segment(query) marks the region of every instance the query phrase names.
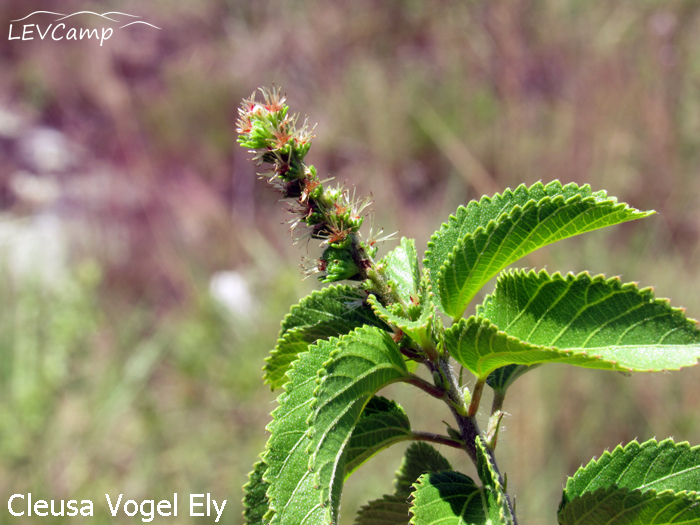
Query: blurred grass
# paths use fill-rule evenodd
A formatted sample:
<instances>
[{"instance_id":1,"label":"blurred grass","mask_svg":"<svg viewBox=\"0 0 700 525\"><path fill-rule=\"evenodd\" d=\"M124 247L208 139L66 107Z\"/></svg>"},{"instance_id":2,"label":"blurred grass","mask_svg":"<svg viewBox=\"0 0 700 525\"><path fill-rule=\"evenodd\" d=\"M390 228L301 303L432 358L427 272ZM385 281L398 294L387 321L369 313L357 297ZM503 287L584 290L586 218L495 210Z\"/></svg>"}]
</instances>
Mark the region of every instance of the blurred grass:
<instances>
[{"instance_id":1,"label":"blurred grass","mask_svg":"<svg viewBox=\"0 0 700 525\"><path fill-rule=\"evenodd\" d=\"M101 523L108 522L104 492L138 500L167 498L203 492L228 501L224 515L229 523L240 523L240 487L267 438L264 429L276 397L259 382L262 359L273 345L282 315L317 284L299 278L299 256L316 257L314 244L292 247L275 195L256 179L247 153L235 144L234 124L238 101L259 86L275 82L286 91L293 110L308 113L318 136L309 158L319 170L374 196L375 224L418 240L419 247L457 205L507 187L555 179L588 183L640 208L660 211L649 219L553 246L522 260L519 266L622 275L687 308L690 317L700 317L698 266L700 138L700 4L691 0L587 2L574 0L391 2L299 1L284 3L225 0L135 2L91 2L90 10L134 12L164 29L159 32L137 27L100 47L78 43L0 42L0 107L21 118L21 132L0 136L0 207L7 220L50 215L65 225L67 252L63 277L52 283L13 270L13 243L2 248L8 262L0 290L0 427L0 495L31 492L38 498L92 498ZM506 429L499 441L499 458L517 500L521 523L551 524L564 480L583 462L624 441L668 436L700 444L698 370L632 378L554 366L535 370L518 381L506 402ZM385 452L351 479L343 499L343 523L351 523L357 506L388 491L401 449ZM72 146L69 165L49 171L26 156L26 139L37 128L58 129ZM250 316L230 311L210 296L210 276L231 269L244 278L254 302ZM416 428L438 430L450 414L437 412L424 394L396 386L390 391L404 404ZM1 24L45 7L42 2L11 0L0 4ZM60 188L56 198L33 199L17 181L34 180ZM72 12L87 8L81 1L65 0L60 9ZM446 450L455 466L470 471L467 460Z\"/></svg>"}]
</instances>

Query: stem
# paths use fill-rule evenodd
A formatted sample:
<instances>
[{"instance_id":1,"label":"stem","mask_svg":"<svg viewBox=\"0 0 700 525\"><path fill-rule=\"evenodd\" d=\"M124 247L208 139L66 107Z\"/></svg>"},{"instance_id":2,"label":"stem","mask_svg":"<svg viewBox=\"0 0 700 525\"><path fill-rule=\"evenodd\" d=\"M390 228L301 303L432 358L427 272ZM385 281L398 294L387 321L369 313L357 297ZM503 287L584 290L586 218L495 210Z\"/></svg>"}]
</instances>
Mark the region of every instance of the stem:
<instances>
[{"instance_id":1,"label":"stem","mask_svg":"<svg viewBox=\"0 0 700 525\"><path fill-rule=\"evenodd\" d=\"M461 391L457 385L457 378L451 366L447 355L441 355L437 362L430 361L426 363L433 372L440 371L448 383L445 394L446 400L458 424L464 443L463 447L476 466L477 463L476 440L482 433L474 416L469 414L473 409L476 414L483 389L486 380L477 381L469 408L465 415L464 410L464 399ZM489 447L485 447L500 484L504 487L504 481L499 469L493 452ZM513 517L513 525L518 525L513 506L510 496L506 493L507 502Z\"/></svg>"},{"instance_id":2,"label":"stem","mask_svg":"<svg viewBox=\"0 0 700 525\"><path fill-rule=\"evenodd\" d=\"M409 378L406 382L415 386L434 397L441 400L446 400L446 392L442 389L430 383L415 375L411 374L410 373Z\"/></svg>"},{"instance_id":3,"label":"stem","mask_svg":"<svg viewBox=\"0 0 700 525\"><path fill-rule=\"evenodd\" d=\"M403 347L399 347L399 349L404 356L409 359L416 361L420 363L425 363L425 358L418 353L409 348Z\"/></svg>"},{"instance_id":4,"label":"stem","mask_svg":"<svg viewBox=\"0 0 700 525\"><path fill-rule=\"evenodd\" d=\"M474 387L474 389L468 410L468 416L473 418L477 414L486 380L484 379L478 379Z\"/></svg>"},{"instance_id":5,"label":"stem","mask_svg":"<svg viewBox=\"0 0 700 525\"><path fill-rule=\"evenodd\" d=\"M456 440L443 435L428 432L416 431L412 431L411 439L415 441L423 441L430 442L438 444L446 445L454 448L463 449L464 445L461 441Z\"/></svg>"}]
</instances>

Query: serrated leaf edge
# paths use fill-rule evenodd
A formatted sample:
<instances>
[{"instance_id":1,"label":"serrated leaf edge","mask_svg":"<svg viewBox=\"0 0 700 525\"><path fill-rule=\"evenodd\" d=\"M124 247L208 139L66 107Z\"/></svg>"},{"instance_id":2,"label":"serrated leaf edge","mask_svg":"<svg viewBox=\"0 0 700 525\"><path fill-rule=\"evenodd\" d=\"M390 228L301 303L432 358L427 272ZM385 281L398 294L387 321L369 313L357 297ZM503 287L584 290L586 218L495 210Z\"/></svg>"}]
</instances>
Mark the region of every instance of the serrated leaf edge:
<instances>
[{"instance_id":1,"label":"serrated leaf edge","mask_svg":"<svg viewBox=\"0 0 700 525\"><path fill-rule=\"evenodd\" d=\"M422 474L412 485L414 489L409 496L409 503L410 505L409 510L411 518L408 525L416 525L414 521L416 517L414 512L417 495L421 486L426 486L423 482L426 474ZM487 507L486 496L484 488L477 485L472 478L461 472L452 470L453 471L441 471L434 474L439 474L443 472L453 472L464 476L467 480L471 481L476 489L482 501L482 505L486 508Z\"/></svg>"},{"instance_id":2,"label":"serrated leaf edge","mask_svg":"<svg viewBox=\"0 0 700 525\"><path fill-rule=\"evenodd\" d=\"M355 293L360 299L361 291L359 288L344 284L339 284L335 285L331 285L320 289L314 290L308 295L303 298L297 303L291 306L289 311L285 315L280 324L280 331L278 336L278 340L281 339L284 334L291 330L312 326L317 323L296 326L290 329L290 328L285 329L285 325L289 319L293 317L296 312L304 308L305 303L310 302L312 299L343 289L350 293Z\"/></svg>"},{"instance_id":3,"label":"serrated leaf edge","mask_svg":"<svg viewBox=\"0 0 700 525\"><path fill-rule=\"evenodd\" d=\"M653 489L649 489L645 491L638 489L633 489L612 485L607 487L601 487L593 491L585 492L577 496L570 501L562 502L557 512L557 516L564 512L567 506L573 504L578 500L588 496L594 497L598 494L608 492L612 495L616 493L635 494L648 498L647 501L666 496L673 496L679 498L686 498L691 503L700 504L700 493L693 491L680 491L666 490L659 492ZM584 516L580 516L577 521L580 521ZM625 510L634 510L630 508ZM587 514L593 511L589 510Z\"/></svg>"},{"instance_id":4,"label":"serrated leaf edge","mask_svg":"<svg viewBox=\"0 0 700 525\"><path fill-rule=\"evenodd\" d=\"M544 268L538 271L533 269L528 270L524 269L513 268L505 270L498 275L496 288L503 279L513 276L520 275L524 278L544 278L551 282L558 281L569 283L582 278L589 278L592 284L602 283L612 287L615 292L619 291L632 290L637 291L644 300L652 301L656 304L668 306L675 314L681 316L696 329L700 328L700 322L692 318L686 317L684 308L671 306L671 301L667 298L659 298L654 296L654 287L646 287L640 288L637 282L629 282L623 283L620 276L607 277L603 274L592 275L589 271L582 271L578 273L568 272L563 275L560 271L550 274ZM486 296L482 304L477 306L477 315L480 315L491 301L495 294L495 292Z\"/></svg>"},{"instance_id":5,"label":"serrated leaf edge","mask_svg":"<svg viewBox=\"0 0 700 525\"><path fill-rule=\"evenodd\" d=\"M691 446L688 441L684 441L677 443L671 438L667 438L660 441L653 439L640 443L635 439L629 442L625 445L619 444L611 451L605 450L598 459L594 458L585 465L581 465L573 475L568 477L564 492L566 495L566 485L568 485L569 480L573 480L578 476L586 473L588 469L597 467L604 460L606 461L614 459L614 454L625 454L635 448L642 449L653 446L660 447L666 444L671 444L674 448L682 448L689 452L696 452L700 450L700 445ZM592 491L583 491L577 498ZM677 493L669 489L658 493L672 492ZM699 491L684 491L683 492L696 493ZM647 489L650 491L655 491L655 489ZM606 489L603 487L597 490Z\"/></svg>"},{"instance_id":6,"label":"serrated leaf edge","mask_svg":"<svg viewBox=\"0 0 700 525\"><path fill-rule=\"evenodd\" d=\"M331 352L327 361L323 363L322 368L318 371L316 380L317 386L313 393L313 398L309 406L312 408L312 412L307 421L308 429L307 435L310 439L307 449L310 458L308 466L310 472L314 472L314 478L318 485L318 476L320 476L320 470L316 464L318 450L313 450L313 439L315 431L314 424L318 414L319 408L317 405L319 396L321 391L323 378L328 374L327 369L334 362L336 357L342 353L343 347L347 345L347 340L355 337L361 332L374 332L375 335L379 335L392 345L396 345L389 333L377 327L365 325L357 328L351 332L336 339L334 346L336 347ZM337 457L341 457L352 436L350 431L338 451ZM409 375L402 360L403 370L400 371L407 377ZM330 504L321 497L320 500L322 506ZM319 493L322 495L322 488L318 486ZM368 401L373 396L369 396L365 403L365 407ZM337 468L337 461L334 465L334 469ZM355 381L361 376L356 376ZM324 433L324 437L327 434L328 430ZM402 379L396 379L395 383ZM381 387L387 386L386 384Z\"/></svg>"},{"instance_id":7,"label":"serrated leaf edge","mask_svg":"<svg viewBox=\"0 0 700 525\"><path fill-rule=\"evenodd\" d=\"M424 303L427 303L426 308L430 310L425 319L424 316L425 308L417 320L413 321L391 313L383 306L379 302L375 295L371 295L367 300L376 316L389 325L398 328L407 333L412 331L423 330L429 330L436 315L436 306L434 302L434 296L432 292L432 288L429 286L424 293Z\"/></svg>"},{"instance_id":8,"label":"serrated leaf edge","mask_svg":"<svg viewBox=\"0 0 700 525\"><path fill-rule=\"evenodd\" d=\"M494 328L497 335L505 337L508 343L522 346L528 350L537 351L549 351L563 358L577 356L587 357L594 360L597 359L603 360L599 356L589 355L586 351L590 349L582 349L581 353L571 349L563 350L556 347L549 347L531 344L500 330L497 325L493 324L488 318L476 316L471 316L468 318L463 318L446 331L461 331L463 326L465 330L470 325L479 324L486 329ZM485 372L480 369L476 370L471 370L467 365L463 365L468 369L479 379L484 380L491 373L501 367L492 368ZM540 363L534 363L526 366L535 366ZM464 363L458 360L460 364Z\"/></svg>"},{"instance_id":9,"label":"serrated leaf edge","mask_svg":"<svg viewBox=\"0 0 700 525\"><path fill-rule=\"evenodd\" d=\"M613 208L613 212L618 211L631 210L635 216L628 220L634 220L643 218L654 213L637 210L625 203L618 203L616 199L612 197L606 200L597 200L592 195L584 198L580 195L575 195L565 200L563 195L552 196L546 196L538 201L531 200L522 205L516 205L508 212L504 212L497 219L493 219L485 226L480 226L475 230L464 235L456 244L445 261L441 264L436 281L436 286L440 294L440 303L446 313L456 319L460 318L463 314L464 309L478 291L477 289L467 300L461 299L464 291L460 290L456 301L451 301L451 305L445 305L443 301L445 294L442 293L443 289L444 274L453 263L457 255L471 239L483 234L489 236L500 224L509 219L517 221L520 216L534 208L538 208L544 203L560 203L564 206L571 204L593 202L600 207L609 206ZM461 304L465 306L458 306L459 312L447 307ZM528 236L520 243L519 248L532 237ZM592 228L580 233L585 233L596 229ZM541 246L551 245L550 241ZM493 273L494 276L503 266ZM475 263L471 268L477 268Z\"/></svg>"},{"instance_id":10,"label":"serrated leaf edge","mask_svg":"<svg viewBox=\"0 0 700 525\"><path fill-rule=\"evenodd\" d=\"M302 334L309 329L321 325L328 321L322 321L314 323L298 325L290 328L285 326L289 320L300 310L305 309L309 309L306 304L317 298L328 294L332 292L340 291L348 293L349 304L353 302L353 298L358 302L361 298L363 303L367 300L360 287L355 287L343 284L329 286L313 291L308 295L301 299L298 303L291 306L289 311L281 321L279 334L274 348L270 352L268 356L263 359L265 363L262 368L263 376L263 384L268 384L273 391L283 385L287 381L281 380L273 376L277 369L270 368L272 364L280 353L282 345L289 341L293 335ZM287 366L299 357L297 353L295 358L290 361ZM283 373L282 378L287 377Z\"/></svg>"},{"instance_id":11,"label":"serrated leaf edge","mask_svg":"<svg viewBox=\"0 0 700 525\"><path fill-rule=\"evenodd\" d=\"M583 271L576 274L570 272L563 276L559 271L550 275L545 269L539 270L510 269L504 271L499 275L496 287L505 278L519 275L525 278L532 278L545 279L549 282L559 281L569 283L583 277L590 279L591 284L603 283L612 287L614 292L629 290L638 292L643 300L667 307L673 315L686 323L690 328L700 332L700 322L685 315L685 309L671 306L670 300L666 298L658 298L654 296L654 289L649 287L640 288L637 282L623 283L619 276L607 277L602 274L592 276L588 271ZM582 356L594 359L601 357L594 354L595 349L600 347L562 349L555 346L551 347L533 344L510 335L488 319L484 313L496 294L495 292L486 296L481 305L477 305L476 315L461 319L447 330L459 331L460 327L471 323L482 322L486 328L491 327L496 329L499 335L505 336L509 342L516 343L533 350L548 350L559 353L562 357L571 356ZM646 370L637 370L626 367L620 367L616 370L634 372L643 372ZM682 368L665 368L664 371L676 371ZM471 371L479 377L487 375L476 371ZM660 370L648 370L651 372ZM495 371L490 369L489 373Z\"/></svg>"},{"instance_id":12,"label":"serrated leaf edge","mask_svg":"<svg viewBox=\"0 0 700 525\"><path fill-rule=\"evenodd\" d=\"M298 359L293 362L285 373L286 381L283 386L283 392L278 396L277 401L278 405L271 413L272 420L266 425L265 430L272 434L274 433L277 422L277 416L283 405L290 389L293 385L293 377L296 370L296 366L299 361ZM274 485L275 479L271 479L266 475L269 473L269 464L266 460L267 453L269 452L269 438L265 448L261 456L262 461L268 465L268 468L262 478L266 482L270 484L268 488L267 495L269 503L269 508L268 512L265 516L268 521L271 521L272 517L277 511L276 504L276 499L270 492ZM335 346L338 344L339 338L332 337L322 342ZM306 436L308 440L308 431ZM308 379L313 381L313 378Z\"/></svg>"},{"instance_id":13,"label":"serrated leaf edge","mask_svg":"<svg viewBox=\"0 0 700 525\"><path fill-rule=\"evenodd\" d=\"M583 191L591 191L591 196L596 196L617 201L616 197L608 196L606 190L600 190L596 192L592 192L590 185L586 184L579 186L574 182L563 185L557 179L544 185L540 180L528 187L524 183L517 186L515 189L507 188L501 193L496 193L492 196L483 196L478 200L472 200L466 205L460 205L455 212L449 216L447 221L433 234L428 242L428 249L424 255L424 265L428 255L432 253L431 250L435 245L435 241L441 237L447 230L452 228L459 219L458 215L465 212L468 212L470 207L478 207L485 206L499 199L502 199L519 191L533 192L535 188L541 188L544 190L553 186L557 186L563 192L564 188L574 187ZM505 210L501 215L509 213Z\"/></svg>"}]
</instances>

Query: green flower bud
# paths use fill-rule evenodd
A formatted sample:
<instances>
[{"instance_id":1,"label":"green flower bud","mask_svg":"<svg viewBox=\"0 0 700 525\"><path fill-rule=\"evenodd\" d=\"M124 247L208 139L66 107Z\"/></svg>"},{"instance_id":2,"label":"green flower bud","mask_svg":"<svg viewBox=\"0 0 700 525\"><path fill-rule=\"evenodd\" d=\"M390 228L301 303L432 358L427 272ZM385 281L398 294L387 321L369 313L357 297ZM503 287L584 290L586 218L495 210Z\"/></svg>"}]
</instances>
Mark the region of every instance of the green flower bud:
<instances>
[{"instance_id":1,"label":"green flower bud","mask_svg":"<svg viewBox=\"0 0 700 525\"><path fill-rule=\"evenodd\" d=\"M342 239L335 242L330 243L330 246L337 249L344 249L349 247L352 241L349 235L345 235Z\"/></svg>"},{"instance_id":2,"label":"green flower bud","mask_svg":"<svg viewBox=\"0 0 700 525\"><path fill-rule=\"evenodd\" d=\"M325 263L327 276L321 282L328 283L343 280L351 279L358 275L360 269L355 263L349 250L335 248L331 246L325 250L321 258Z\"/></svg>"},{"instance_id":3,"label":"green flower bud","mask_svg":"<svg viewBox=\"0 0 700 525\"><path fill-rule=\"evenodd\" d=\"M301 160L305 157L309 150L311 146L311 142L305 142L307 143L302 143L297 145L296 149L296 153L300 160Z\"/></svg>"},{"instance_id":4,"label":"green flower bud","mask_svg":"<svg viewBox=\"0 0 700 525\"><path fill-rule=\"evenodd\" d=\"M403 314L403 309L401 305L399 304L393 304L388 307L392 314L396 316L402 316Z\"/></svg>"},{"instance_id":5,"label":"green flower bud","mask_svg":"<svg viewBox=\"0 0 700 525\"><path fill-rule=\"evenodd\" d=\"M314 225L324 222L324 216L322 213L318 212L313 212L305 219L306 223L311 226Z\"/></svg>"},{"instance_id":6,"label":"green flower bud","mask_svg":"<svg viewBox=\"0 0 700 525\"><path fill-rule=\"evenodd\" d=\"M322 184L319 183L309 194L309 198L316 200L317 199L322 195L324 189Z\"/></svg>"},{"instance_id":7,"label":"green flower bud","mask_svg":"<svg viewBox=\"0 0 700 525\"><path fill-rule=\"evenodd\" d=\"M326 191L326 197L330 203L338 203L342 195L342 189L340 188L328 188Z\"/></svg>"},{"instance_id":8,"label":"green flower bud","mask_svg":"<svg viewBox=\"0 0 700 525\"><path fill-rule=\"evenodd\" d=\"M239 134L238 143L254 151L253 161L258 165L269 164L266 172L260 174L287 199L294 199L290 211L298 216L290 221L292 230L302 223L310 227L307 235L314 239L322 240L327 249L318 266L318 271L327 272L325 283L346 279L360 279L359 274L364 274L372 264L371 259L377 252L377 240L359 245L353 243L360 240L359 231L364 219L360 214L370 203L370 199L356 199L354 189L351 193L342 186L331 188L321 184L316 168L304 164L304 157L308 153L313 137L313 127L309 128L306 118L299 124L297 114L291 114L285 102L286 98L278 88L267 89L261 88L263 100L256 100L255 93L243 101L239 109L239 118L236 123L236 130Z\"/></svg>"},{"instance_id":9,"label":"green flower bud","mask_svg":"<svg viewBox=\"0 0 700 525\"><path fill-rule=\"evenodd\" d=\"M370 257L375 257L375 256L378 251L378 247L376 244L372 245L367 242L362 242L361 244L363 249L365 250Z\"/></svg>"},{"instance_id":10,"label":"green flower bud","mask_svg":"<svg viewBox=\"0 0 700 525\"><path fill-rule=\"evenodd\" d=\"M420 316L422 312L422 305L418 303L411 301L408 306L408 317L412 320L417 320Z\"/></svg>"},{"instance_id":11,"label":"green flower bud","mask_svg":"<svg viewBox=\"0 0 700 525\"><path fill-rule=\"evenodd\" d=\"M264 149L268 147L270 141L274 140L273 134L267 125L259 120L255 119L252 122L252 128L249 134L242 135L239 139L242 146L252 149Z\"/></svg>"},{"instance_id":12,"label":"green flower bud","mask_svg":"<svg viewBox=\"0 0 700 525\"><path fill-rule=\"evenodd\" d=\"M360 228L364 220L364 217L360 216L356 216L354 217L349 217L347 221L347 223L351 229L352 231L356 233Z\"/></svg>"}]
</instances>

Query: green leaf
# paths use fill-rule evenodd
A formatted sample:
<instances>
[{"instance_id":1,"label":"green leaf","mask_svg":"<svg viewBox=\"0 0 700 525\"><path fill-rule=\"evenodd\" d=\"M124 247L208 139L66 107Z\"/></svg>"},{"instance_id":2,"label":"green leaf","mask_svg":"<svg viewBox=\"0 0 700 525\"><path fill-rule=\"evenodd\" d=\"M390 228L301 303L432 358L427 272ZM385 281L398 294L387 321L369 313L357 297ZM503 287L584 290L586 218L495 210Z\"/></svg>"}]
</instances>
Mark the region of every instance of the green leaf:
<instances>
[{"instance_id":1,"label":"green leaf","mask_svg":"<svg viewBox=\"0 0 700 525\"><path fill-rule=\"evenodd\" d=\"M607 369L612 368L627 371L649 371L672 370L695 365L700 354L700 332L695 321L685 317L683 310L671 307L667 299L655 299L651 288L639 289L635 283L623 284L618 278L592 277L586 272L577 275L569 274L565 277L557 273L551 276L544 271L538 272L510 271L500 277L494 294L477 310L477 314L487 318L507 334L530 344L555 348L590 357L599 357L599 361L593 361L582 366Z\"/></svg>"},{"instance_id":2,"label":"green leaf","mask_svg":"<svg viewBox=\"0 0 700 525\"><path fill-rule=\"evenodd\" d=\"M414 490L414 484L421 475L430 472L438 472L446 470L452 470L452 467L447 459L443 456L432 446L424 442L413 442L407 449L401 464L395 475L394 486L396 495L409 496Z\"/></svg>"},{"instance_id":3,"label":"green leaf","mask_svg":"<svg viewBox=\"0 0 700 525\"><path fill-rule=\"evenodd\" d=\"M507 522L493 517L494 512L489 506L489 498L485 490L479 488L473 480L464 474L453 471L423 474L418 480L411 510L413 516L410 522L413 525L486 525L506 525Z\"/></svg>"},{"instance_id":4,"label":"green leaf","mask_svg":"<svg viewBox=\"0 0 700 525\"><path fill-rule=\"evenodd\" d=\"M491 456L488 451L484 442L481 437L477 437L476 441L477 469L479 477L483 484L483 489L486 494L488 503L488 515L492 523L512 525L514 520L508 502L508 500L500 480Z\"/></svg>"},{"instance_id":5,"label":"green leaf","mask_svg":"<svg viewBox=\"0 0 700 525\"><path fill-rule=\"evenodd\" d=\"M420 304L423 306L419 317L415 320L411 320L393 312L381 305L375 296L369 296L368 301L377 316L388 324L400 329L411 338L420 342L421 334L427 333L435 314L435 308L431 300L431 295L425 295L425 303Z\"/></svg>"},{"instance_id":6,"label":"green leaf","mask_svg":"<svg viewBox=\"0 0 700 525\"><path fill-rule=\"evenodd\" d=\"M386 495L380 499L372 501L360 509L355 521L355 525L409 525L409 511L410 506L405 496L390 495Z\"/></svg>"},{"instance_id":7,"label":"green leaf","mask_svg":"<svg viewBox=\"0 0 700 525\"><path fill-rule=\"evenodd\" d=\"M309 455L307 448L311 441L308 435L309 426L308 420L313 414L312 403L318 372L328 360L332 351L338 343L337 338L311 345L291 366L287 374L289 380L285 385L285 391L279 398L279 407L272 412L273 419L266 429L271 433L263 460L269 466L262 479L270 484L267 493L270 503L270 509L265 518L273 524L284 525L290 523L313 525L325 523L326 510L321 505L320 493L315 486L314 475L309 470Z\"/></svg>"},{"instance_id":8,"label":"green leaf","mask_svg":"<svg viewBox=\"0 0 700 525\"><path fill-rule=\"evenodd\" d=\"M286 380L285 374L292 362L314 342L346 334L360 326L369 325L385 328L387 326L375 316L370 308L365 302L366 294L355 288L345 285L338 285L324 288L314 292L293 306L283 321L277 345L266 360L264 371L264 380L273 390L283 385Z\"/></svg>"},{"instance_id":9,"label":"green leaf","mask_svg":"<svg viewBox=\"0 0 700 525\"><path fill-rule=\"evenodd\" d=\"M646 492L612 487L587 493L575 499L559 510L558 523L562 525L700 525L700 502L694 494L666 492L659 494L652 490Z\"/></svg>"},{"instance_id":10,"label":"green leaf","mask_svg":"<svg viewBox=\"0 0 700 525\"><path fill-rule=\"evenodd\" d=\"M700 523L700 503L696 494L700 489L700 447L690 447L688 443L675 443L669 439L661 442L651 440L641 444L634 441L624 447L619 446L612 452L604 452L600 459L591 461L587 466L581 468L567 481L559 511L559 521L563 524L652 524Z\"/></svg>"},{"instance_id":11,"label":"green leaf","mask_svg":"<svg viewBox=\"0 0 700 525\"><path fill-rule=\"evenodd\" d=\"M686 442L676 444L670 439L659 442L651 440L641 444L634 440L624 447L619 446L611 453L607 451L597 460L593 460L586 466L579 469L574 476L569 478L565 487L562 505L581 495L602 488L613 487L635 489L646 491L652 489L658 492L669 490L677 492L686 491L700 492L700 446L692 447Z\"/></svg>"},{"instance_id":12,"label":"green leaf","mask_svg":"<svg viewBox=\"0 0 700 525\"><path fill-rule=\"evenodd\" d=\"M515 380L527 372L534 369L539 365L528 366L522 365L508 365L503 367L498 368L489 374L486 381L489 386L496 392L505 393Z\"/></svg>"},{"instance_id":13,"label":"green leaf","mask_svg":"<svg viewBox=\"0 0 700 525\"><path fill-rule=\"evenodd\" d=\"M522 186L515 191L502 197L471 204L451 218L432 238L426 256L426 267L430 268L432 278L437 284L443 310L455 319L461 317L467 305L486 282L507 266L538 248L569 237L604 227L644 217L652 213L638 211L602 192L593 193L588 186L580 187L570 184L563 187L557 182L544 187L540 184L527 189Z\"/></svg>"},{"instance_id":14,"label":"green leaf","mask_svg":"<svg viewBox=\"0 0 700 525\"><path fill-rule=\"evenodd\" d=\"M269 483L263 480L263 476L268 466L262 461L258 461L254 466L254 470L249 473L249 482L243 487L244 491L243 507L244 505L244 516L246 525L263 525L263 517L267 512L269 508L269 502L266 493Z\"/></svg>"},{"instance_id":15,"label":"green leaf","mask_svg":"<svg viewBox=\"0 0 700 525\"><path fill-rule=\"evenodd\" d=\"M395 491L394 495L386 495L382 498L371 502L360 510L356 519L356 525L409 525L409 507L408 498L415 489L413 485L421 475L430 472L436 472L444 470L451 470L451 465L435 448L424 442L413 442L407 449L394 481Z\"/></svg>"},{"instance_id":16,"label":"green leaf","mask_svg":"<svg viewBox=\"0 0 700 525\"><path fill-rule=\"evenodd\" d=\"M364 409L353 431L347 447L345 461L345 479L349 476L367 460L382 450L396 443L410 439L412 434L409 420L403 409L396 402L380 396L373 396Z\"/></svg>"},{"instance_id":17,"label":"green leaf","mask_svg":"<svg viewBox=\"0 0 700 525\"><path fill-rule=\"evenodd\" d=\"M681 310L671 308L667 301L654 298L650 289L638 289L635 284L623 284L616 278L592 277L586 273L563 277L558 273L550 276L545 272L510 271L500 276L495 291L477 310L477 316L461 321L446 331L445 343L452 356L481 379L499 367L510 365L532 365L549 362L561 362L589 368L630 371L648 371L671 370L695 365L700 354L700 333L695 322L686 318Z\"/></svg>"},{"instance_id":18,"label":"green leaf","mask_svg":"<svg viewBox=\"0 0 700 525\"><path fill-rule=\"evenodd\" d=\"M278 339L276 347L266 359L266 363L263 369L265 383L270 385L272 390L283 386L287 380L286 373L289 369L290 365L298 358L300 354L307 351L309 346L319 339L316 334L309 334L302 329L293 329L285 333ZM331 336L338 336L330 331Z\"/></svg>"},{"instance_id":19,"label":"green leaf","mask_svg":"<svg viewBox=\"0 0 700 525\"><path fill-rule=\"evenodd\" d=\"M344 452L365 406L378 390L392 383L408 379L409 375L398 347L388 333L375 327L363 327L341 338L331 356L319 373L320 383L315 391L315 410L311 423L310 468L314 474L314 481L320 493L320 500L326 511L325 520L312 523L334 523L337 519L345 465Z\"/></svg>"},{"instance_id":20,"label":"green leaf","mask_svg":"<svg viewBox=\"0 0 700 525\"><path fill-rule=\"evenodd\" d=\"M401 245L388 254L380 263L384 268L383 273L396 288L407 307L407 312L400 304L395 304L388 307L383 306L375 296L369 296L368 302L375 314L386 323L401 330L412 339L420 344L428 341L432 321L435 315L435 308L429 280L425 279L422 283L414 241L411 239L401 238Z\"/></svg>"},{"instance_id":21,"label":"green leaf","mask_svg":"<svg viewBox=\"0 0 700 525\"><path fill-rule=\"evenodd\" d=\"M427 282L428 286L420 292L420 303L412 303L410 308L415 312L414 319L409 319L381 305L375 296L369 296L368 301L377 317L392 326L398 328L412 339L422 345L430 344L430 335L431 329L436 313L432 292ZM397 304L393 308L400 308ZM417 299L416 295L413 300Z\"/></svg>"},{"instance_id":22,"label":"green leaf","mask_svg":"<svg viewBox=\"0 0 700 525\"><path fill-rule=\"evenodd\" d=\"M502 194L496 194L492 197L484 196L479 201L473 200L465 206L460 206L455 213L449 217L448 222L443 224L440 229L433 234L428 244L428 249L425 254L424 265L430 272L431 279L435 284L440 269L454 249L457 243L468 234L472 234L480 228L486 228L490 222L498 219L505 214L509 214L517 206L521 207L531 201L538 202L544 198L562 196L567 199L577 196L588 197L593 196L597 199L603 201L609 199L604 191L592 193L589 184L580 187L573 183L562 186L559 181L553 181L545 186L540 181L529 188L523 184L514 190L506 189Z\"/></svg>"},{"instance_id":23,"label":"green leaf","mask_svg":"<svg viewBox=\"0 0 700 525\"><path fill-rule=\"evenodd\" d=\"M405 302L410 303L412 297L417 298L418 293L420 286L420 270L418 264L418 258L414 240L402 237L399 246L386 255L379 263L384 267L383 273L387 279L393 283L399 294Z\"/></svg>"},{"instance_id":24,"label":"green leaf","mask_svg":"<svg viewBox=\"0 0 700 525\"><path fill-rule=\"evenodd\" d=\"M473 316L467 319L462 319L445 331L445 346L453 358L482 380L494 371L512 364L531 365L544 362L562 362L573 361L576 356L571 353L540 346L528 344L501 331L487 319ZM505 382L514 378L506 377Z\"/></svg>"}]
</instances>

